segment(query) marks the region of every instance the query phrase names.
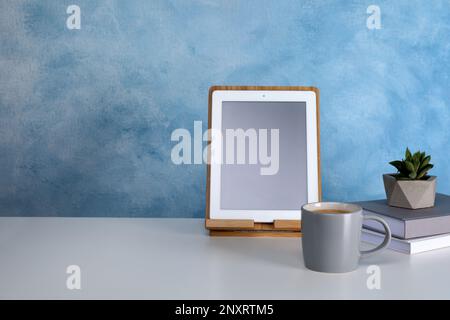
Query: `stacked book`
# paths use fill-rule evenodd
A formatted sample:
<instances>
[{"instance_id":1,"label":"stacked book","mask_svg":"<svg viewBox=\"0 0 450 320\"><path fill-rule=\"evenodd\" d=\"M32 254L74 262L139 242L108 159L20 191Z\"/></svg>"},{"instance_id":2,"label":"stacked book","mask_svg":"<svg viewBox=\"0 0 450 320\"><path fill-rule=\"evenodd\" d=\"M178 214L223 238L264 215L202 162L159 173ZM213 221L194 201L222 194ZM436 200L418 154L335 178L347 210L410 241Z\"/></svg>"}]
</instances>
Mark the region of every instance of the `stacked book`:
<instances>
[{"instance_id":1,"label":"stacked book","mask_svg":"<svg viewBox=\"0 0 450 320\"><path fill-rule=\"evenodd\" d=\"M394 207L389 206L386 200L380 200L357 202L363 209L364 215L374 215L383 218L389 225L392 232L392 240L388 248L408 254L414 254L441 248L450 247L450 195L436 194L435 206L431 208L419 209L414 210ZM384 238L384 229L378 222L370 221L364 221L364 228L362 234L362 241L374 244L380 244Z\"/></svg>"}]
</instances>

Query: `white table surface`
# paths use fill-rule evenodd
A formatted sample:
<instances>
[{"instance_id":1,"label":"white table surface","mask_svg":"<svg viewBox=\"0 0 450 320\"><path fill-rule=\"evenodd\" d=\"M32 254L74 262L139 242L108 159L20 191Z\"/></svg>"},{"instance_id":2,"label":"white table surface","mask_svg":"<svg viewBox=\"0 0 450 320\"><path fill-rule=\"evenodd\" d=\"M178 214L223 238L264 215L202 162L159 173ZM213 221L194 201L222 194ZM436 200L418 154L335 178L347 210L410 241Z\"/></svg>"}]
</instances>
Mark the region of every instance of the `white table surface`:
<instances>
[{"instance_id":1,"label":"white table surface","mask_svg":"<svg viewBox=\"0 0 450 320\"><path fill-rule=\"evenodd\" d=\"M304 267L301 254L301 241L297 238L213 238L208 236L201 219L72 218L0 218L0 298L55 299L295 299L375 299L379 298L422 299L450 298L450 249L443 249L411 256L389 251L364 259L357 271L345 274L326 274L309 271ZM67 290L66 285L66 268L70 265L79 265L81 269L81 290ZM368 276L367 267L371 265L379 265L381 273L381 290L369 290L366 284Z\"/></svg>"}]
</instances>

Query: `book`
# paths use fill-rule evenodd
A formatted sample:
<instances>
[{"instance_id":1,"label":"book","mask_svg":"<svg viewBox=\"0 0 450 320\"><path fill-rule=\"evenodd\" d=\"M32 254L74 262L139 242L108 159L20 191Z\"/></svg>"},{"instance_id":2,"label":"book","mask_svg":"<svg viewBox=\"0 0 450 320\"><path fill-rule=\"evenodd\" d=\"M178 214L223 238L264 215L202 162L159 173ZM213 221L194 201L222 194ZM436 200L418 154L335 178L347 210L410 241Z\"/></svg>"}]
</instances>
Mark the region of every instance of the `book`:
<instances>
[{"instance_id":1,"label":"book","mask_svg":"<svg viewBox=\"0 0 450 320\"><path fill-rule=\"evenodd\" d=\"M414 210L389 206L386 200L379 200L354 202L363 208L363 214L379 216L385 220L390 226L393 236L402 239L409 239L436 235L450 233L450 196L437 193L434 207ZM374 231L382 232L384 229L380 224L374 221L364 221L363 226Z\"/></svg>"},{"instance_id":2,"label":"book","mask_svg":"<svg viewBox=\"0 0 450 320\"><path fill-rule=\"evenodd\" d=\"M399 252L404 253L411 255L424 252L443 248L450 247L450 234L444 234L442 235L432 236L428 237L424 237L406 240L404 239L392 238L388 248ZM365 229L362 230L361 240L368 243L376 245L380 244L384 238L384 234Z\"/></svg>"}]
</instances>

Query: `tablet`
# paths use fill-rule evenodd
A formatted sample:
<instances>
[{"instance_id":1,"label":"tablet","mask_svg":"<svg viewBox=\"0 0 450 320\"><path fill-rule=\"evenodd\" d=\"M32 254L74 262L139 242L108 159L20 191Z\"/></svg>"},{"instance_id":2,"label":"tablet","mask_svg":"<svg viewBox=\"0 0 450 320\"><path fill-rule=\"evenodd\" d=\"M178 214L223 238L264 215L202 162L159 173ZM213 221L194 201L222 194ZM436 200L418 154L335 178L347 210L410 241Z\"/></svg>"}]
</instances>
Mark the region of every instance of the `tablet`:
<instances>
[{"instance_id":1,"label":"tablet","mask_svg":"<svg viewBox=\"0 0 450 320\"><path fill-rule=\"evenodd\" d=\"M297 87L277 88L258 87L252 90L241 87L237 90L214 87L211 94L209 123L211 144L210 143L207 197L209 214L210 219L254 220L256 222L272 222L276 220L301 220L300 210L303 204L320 201L320 190L318 116L318 91L313 88L303 90Z\"/></svg>"}]
</instances>

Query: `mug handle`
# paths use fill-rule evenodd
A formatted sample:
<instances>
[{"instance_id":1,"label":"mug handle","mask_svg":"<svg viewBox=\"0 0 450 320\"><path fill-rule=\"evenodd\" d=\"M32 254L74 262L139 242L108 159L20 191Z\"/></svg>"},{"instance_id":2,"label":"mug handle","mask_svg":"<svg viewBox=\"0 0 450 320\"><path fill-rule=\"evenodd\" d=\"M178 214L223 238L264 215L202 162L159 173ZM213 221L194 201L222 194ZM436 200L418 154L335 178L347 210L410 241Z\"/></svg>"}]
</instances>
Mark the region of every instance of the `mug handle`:
<instances>
[{"instance_id":1,"label":"mug handle","mask_svg":"<svg viewBox=\"0 0 450 320\"><path fill-rule=\"evenodd\" d=\"M375 216L364 216L363 219L366 220L371 220L376 221L383 225L385 232L385 237L383 241L380 245L375 248L368 250L362 250L360 251L361 257L366 257L371 255L386 248L389 244L391 240L392 235L389 226L386 222L386 221L379 217Z\"/></svg>"}]
</instances>

